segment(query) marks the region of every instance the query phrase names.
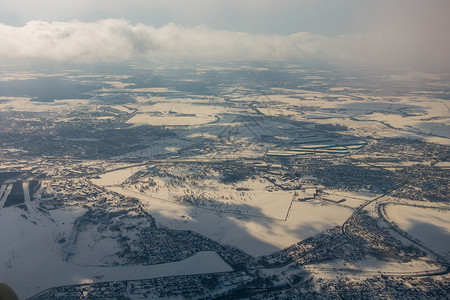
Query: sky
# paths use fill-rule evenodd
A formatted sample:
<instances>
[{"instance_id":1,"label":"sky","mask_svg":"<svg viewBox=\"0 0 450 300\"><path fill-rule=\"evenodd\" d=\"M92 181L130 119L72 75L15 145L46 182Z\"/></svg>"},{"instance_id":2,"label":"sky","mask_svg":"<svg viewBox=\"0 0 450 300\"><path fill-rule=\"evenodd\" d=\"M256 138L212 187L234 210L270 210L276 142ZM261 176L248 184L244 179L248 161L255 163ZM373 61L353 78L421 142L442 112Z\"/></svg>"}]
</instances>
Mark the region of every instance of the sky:
<instances>
[{"instance_id":1,"label":"sky","mask_svg":"<svg viewBox=\"0 0 450 300\"><path fill-rule=\"evenodd\" d=\"M80 62L125 60L136 57L201 57L228 59L288 59L301 61L315 59L338 63L380 65L429 69L445 71L450 70L450 20L448 16L450 1L446 0L338 0L135 0L0 0L0 60L17 59L29 59Z\"/></svg>"}]
</instances>

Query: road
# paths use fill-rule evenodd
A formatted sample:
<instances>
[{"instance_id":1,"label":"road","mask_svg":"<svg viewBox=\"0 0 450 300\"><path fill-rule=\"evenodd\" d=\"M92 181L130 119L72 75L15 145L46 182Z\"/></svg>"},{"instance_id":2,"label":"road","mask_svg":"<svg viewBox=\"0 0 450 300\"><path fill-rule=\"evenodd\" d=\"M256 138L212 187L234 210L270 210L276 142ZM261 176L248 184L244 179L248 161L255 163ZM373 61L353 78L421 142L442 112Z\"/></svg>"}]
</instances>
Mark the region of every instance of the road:
<instances>
[{"instance_id":1,"label":"road","mask_svg":"<svg viewBox=\"0 0 450 300\"><path fill-rule=\"evenodd\" d=\"M436 261L432 260L420 259L420 260L439 264L443 266L446 270L445 274L450 272L450 264L445 258L409 235L398 227L394 222L390 220L386 213L385 206L390 205L404 205L408 206L425 208L432 209L437 209L450 210L450 208L445 208L432 206L418 205L414 205L406 203L385 202L383 203L377 204L376 209L378 216L385 222L390 225L391 229L392 229L400 235L407 239L421 248L426 250L434 256L436 257Z\"/></svg>"},{"instance_id":2,"label":"road","mask_svg":"<svg viewBox=\"0 0 450 300\"><path fill-rule=\"evenodd\" d=\"M360 206L354 211L350 217L346 219L344 223L342 224L341 229L342 234L348 239L351 240L346 231L346 228L351 220L361 212L365 207L374 202L377 201L382 198L389 195L391 193L386 193L373 199Z\"/></svg>"},{"instance_id":3,"label":"road","mask_svg":"<svg viewBox=\"0 0 450 300\"><path fill-rule=\"evenodd\" d=\"M3 185L2 186L0 190L0 210L4 206L7 199L12 189L13 185L12 182L11 184L7 184Z\"/></svg>"},{"instance_id":4,"label":"road","mask_svg":"<svg viewBox=\"0 0 450 300\"><path fill-rule=\"evenodd\" d=\"M414 272L397 273L379 272L384 275L389 276L398 276L402 277L409 276L434 276L446 274L450 273L450 264L446 260L446 259L429 248L418 242L407 234L398 228L398 226L389 219L384 212L383 207L388 204L400 204L395 202L391 202L375 203L384 197L389 195L388 193L375 198L372 200L357 208L347 220L343 224L341 227L341 232L350 242L356 246L363 248L370 251L371 248L360 244L357 242L348 234L347 229L351 221L356 216L366 207L370 204L376 203L376 210L381 220L388 224L396 232L407 239L433 255L437 258L437 260L425 259L416 259L423 261L434 264L439 265L441 269L434 271L429 271L425 270ZM426 208L432 208L436 209L438 207L420 206ZM416 205L409 205L412 206L418 206Z\"/></svg>"}]
</instances>

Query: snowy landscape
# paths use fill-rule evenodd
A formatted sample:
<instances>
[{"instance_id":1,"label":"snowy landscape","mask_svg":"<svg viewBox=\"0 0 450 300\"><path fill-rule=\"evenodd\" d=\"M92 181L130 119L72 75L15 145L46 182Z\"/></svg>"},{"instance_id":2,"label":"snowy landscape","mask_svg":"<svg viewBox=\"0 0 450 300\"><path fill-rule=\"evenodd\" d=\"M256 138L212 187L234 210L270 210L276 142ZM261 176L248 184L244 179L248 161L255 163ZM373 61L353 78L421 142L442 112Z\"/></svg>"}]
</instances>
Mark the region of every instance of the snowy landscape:
<instances>
[{"instance_id":1,"label":"snowy landscape","mask_svg":"<svg viewBox=\"0 0 450 300\"><path fill-rule=\"evenodd\" d=\"M63 67L56 65L45 70L23 69L6 64L0 73L0 280L9 284L21 299L238 299L322 298L345 299L371 294L386 298L447 298L449 289L450 233L449 177L450 111L448 104L450 75L421 73L397 69L386 75L351 69L326 68L283 62L208 63L196 61L176 62L138 61L93 71L90 66ZM60 85L62 90L40 90L39 84Z\"/></svg>"}]
</instances>

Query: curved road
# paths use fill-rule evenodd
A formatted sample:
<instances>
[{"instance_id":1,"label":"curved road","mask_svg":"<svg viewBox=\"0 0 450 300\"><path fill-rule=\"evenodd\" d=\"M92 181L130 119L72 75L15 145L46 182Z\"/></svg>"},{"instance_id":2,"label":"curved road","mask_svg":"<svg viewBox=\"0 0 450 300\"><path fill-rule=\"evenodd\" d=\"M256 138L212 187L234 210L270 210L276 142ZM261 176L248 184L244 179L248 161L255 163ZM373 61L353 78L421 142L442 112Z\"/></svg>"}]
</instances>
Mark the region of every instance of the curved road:
<instances>
[{"instance_id":1,"label":"curved road","mask_svg":"<svg viewBox=\"0 0 450 300\"><path fill-rule=\"evenodd\" d=\"M433 276L446 274L450 273L450 265L445 258L415 240L407 234L398 228L398 226L389 219L383 210L384 206L388 204L400 204L395 202L384 202L382 203L377 203L375 207L380 219L392 227L393 230L402 236L420 247L435 256L437 260L417 259L419 260L434 264L441 266L440 270L434 271L428 271L426 270L414 272L414 275L410 272L402 273L398 273L380 272L387 276ZM347 229L351 220L352 220L366 207L370 204L375 202L389 194L384 194L372 200L357 208L347 220L343 224L341 227L342 236L343 234L351 243L355 245L366 249L371 251L370 247L362 245L357 242L348 234ZM435 207L429 206L419 206L425 208L443 209L450 210L450 209L446 208ZM403 203L400 205L418 206L414 205Z\"/></svg>"},{"instance_id":2,"label":"curved road","mask_svg":"<svg viewBox=\"0 0 450 300\"><path fill-rule=\"evenodd\" d=\"M403 205L407 206L424 208L433 209L450 210L450 208L444 208L432 206L419 205L415 205L406 203L384 202L385 203L380 203L376 205L376 210L379 217L388 224L389 224L391 228L399 234L413 243L426 250L430 253L436 257L436 261L421 259L419 260L437 263L441 265L446 267L446 273L450 273L450 264L445 258L428 247L424 245L399 228L387 215L385 208L385 206L389 205Z\"/></svg>"}]
</instances>

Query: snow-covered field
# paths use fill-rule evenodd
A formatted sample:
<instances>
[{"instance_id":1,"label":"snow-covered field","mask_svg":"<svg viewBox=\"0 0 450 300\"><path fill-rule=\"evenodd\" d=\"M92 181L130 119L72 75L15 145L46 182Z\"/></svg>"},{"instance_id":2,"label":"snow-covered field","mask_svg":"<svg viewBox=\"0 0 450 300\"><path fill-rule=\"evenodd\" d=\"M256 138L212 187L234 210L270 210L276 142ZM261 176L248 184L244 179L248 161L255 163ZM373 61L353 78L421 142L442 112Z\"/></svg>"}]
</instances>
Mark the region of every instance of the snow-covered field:
<instances>
[{"instance_id":1,"label":"snow-covered field","mask_svg":"<svg viewBox=\"0 0 450 300\"><path fill-rule=\"evenodd\" d=\"M172 229L187 230L192 230L221 243L235 246L252 255L257 256L269 254L289 246L297 242L340 224L352 213L352 209L340 206L324 204L319 201L305 202L293 202L286 221L260 217L252 217L203 209L199 207L185 206L155 198L119 187L109 187L113 191L124 195L138 198L146 207L149 212L159 223Z\"/></svg>"},{"instance_id":2,"label":"snow-covered field","mask_svg":"<svg viewBox=\"0 0 450 300\"><path fill-rule=\"evenodd\" d=\"M143 105L135 106L139 112L129 120L126 123L137 125L172 126L181 126L206 124L217 120L216 116L221 113L224 113L230 110L220 106L195 104L191 99L167 99L151 105Z\"/></svg>"},{"instance_id":3,"label":"snow-covered field","mask_svg":"<svg viewBox=\"0 0 450 300\"><path fill-rule=\"evenodd\" d=\"M259 111L268 116L284 115L299 121L311 121L322 124L337 124L344 125L351 129L353 134L360 136L393 137L405 136L426 138L433 142L448 144L448 128L450 124L447 105L442 101L425 94L417 95L413 94L400 97L386 99L386 97L374 96L369 97L362 92L358 94L358 90L346 88L330 88L331 93L294 89L272 89L283 94L270 95L270 100L279 101L275 107L265 107L262 99L258 99L262 107L258 107ZM298 112L294 108L303 106L311 108L311 110Z\"/></svg>"},{"instance_id":4,"label":"snow-covered field","mask_svg":"<svg viewBox=\"0 0 450 300\"><path fill-rule=\"evenodd\" d=\"M143 168L141 167L129 167L131 168L126 168L115 171L108 172L101 175L97 178L91 180L94 184L102 186L115 185L121 184L124 181L132 175L141 169Z\"/></svg>"},{"instance_id":5,"label":"snow-covered field","mask_svg":"<svg viewBox=\"0 0 450 300\"><path fill-rule=\"evenodd\" d=\"M137 125L167 126L187 126L198 125L212 122L216 119L214 116L206 117L188 116L178 115L174 115L156 116L147 114L139 113L126 122L126 123Z\"/></svg>"},{"instance_id":6,"label":"snow-covered field","mask_svg":"<svg viewBox=\"0 0 450 300\"><path fill-rule=\"evenodd\" d=\"M398 225L403 230L413 237L418 239L433 250L438 253L450 259L450 211L439 210L431 208L425 208L402 205L387 205L386 211L390 219Z\"/></svg>"},{"instance_id":7,"label":"snow-covered field","mask_svg":"<svg viewBox=\"0 0 450 300\"><path fill-rule=\"evenodd\" d=\"M119 265L125 261L118 254L121 248L115 232L109 235L86 222L82 230L77 230L76 222L88 210L82 200L87 197L94 208L100 200L86 192L70 198L65 186L50 188L52 177L74 177L104 173L89 180L94 184L122 195L137 198L158 224L176 230L191 230L225 245L232 245L256 257L278 251L343 223L358 207L378 196L364 191L342 191L320 186L318 178L304 174L303 180L291 179L289 163L279 165L273 157L291 157L299 163L320 154L332 164L357 162L369 168L371 154L362 148L385 137L417 138L446 145L450 144L450 111L446 101L436 93L441 89L389 94L376 92L373 86L351 87L351 81L325 85L328 77L304 75L304 80L313 80L320 89L309 90L306 85L291 89L255 87L251 81L240 88L229 82L221 82L211 94L200 95L164 87L126 88L133 84L119 80L130 77L104 77L101 91L94 87L88 95L89 100L71 99L42 102L32 101L30 97L0 97L0 112L19 123L5 130L24 127L24 141L37 132L32 126L40 126L47 143L60 141L86 149L102 141L102 136L91 135L97 130L138 132L138 140L104 157L92 157L92 173L83 172L84 168L71 169L71 158L78 161L77 152L68 153L59 164L54 156L47 167L41 168L27 155L26 145L13 138L1 151L5 171L16 170L23 174L24 205L3 208L13 185L6 180L0 184L0 279L13 287L21 298L29 297L50 287L101 281L131 280L157 277L233 271L216 252L200 252L182 261L148 266ZM385 212L398 227L450 261L450 211L441 209L416 207L399 204L388 204ZM304 266L306 270L325 278L357 273L366 276L382 273L402 274L437 270L437 266L420 260L403 263L378 260L372 257L354 262L335 260ZM400 167L418 164L429 165L435 160L427 156L424 161L374 162L371 167ZM29 190L31 175L41 179L49 197L31 197ZM267 177L246 168L239 177L239 164L227 166L224 162L241 163L240 157L244 167L267 163ZM77 128L89 134L68 131L68 136L58 136L59 128L71 127L71 122L80 122ZM161 134L151 134L140 137L139 129L149 126L162 126ZM68 207L45 211L45 199ZM129 201L111 193L111 197L119 206ZM84 126L84 112L96 122ZM45 148L35 148L43 150L35 156L45 161ZM448 162L437 162L436 167L449 168ZM37 78L43 74L25 75L21 79ZM390 80L406 80L400 75L394 75ZM406 79L419 76L424 74L408 74ZM139 230L141 224L128 222ZM0 80L17 78L0 76ZM59 168L64 168L64 174L58 174ZM365 209L376 207L375 202ZM137 161L125 158L143 158Z\"/></svg>"},{"instance_id":8,"label":"snow-covered field","mask_svg":"<svg viewBox=\"0 0 450 300\"><path fill-rule=\"evenodd\" d=\"M89 100L79 99L74 99L56 100L53 102L44 103L42 102L31 101L30 98L14 97L9 97L6 99L11 101L0 102L0 111L5 111L12 110L16 111L39 112L44 112L65 111L77 109L81 110L84 109L89 109L96 108L90 102Z\"/></svg>"},{"instance_id":9,"label":"snow-covered field","mask_svg":"<svg viewBox=\"0 0 450 300\"><path fill-rule=\"evenodd\" d=\"M325 189L321 197L322 199L334 201L339 201L345 199L344 201L340 202L340 204L354 208L355 208L379 196L379 194L374 194L369 192L361 191L345 191L331 190Z\"/></svg>"},{"instance_id":10,"label":"snow-covered field","mask_svg":"<svg viewBox=\"0 0 450 300\"><path fill-rule=\"evenodd\" d=\"M380 260L374 257L371 257L353 262L349 262L342 260L336 260L332 262L304 266L304 268L312 273L317 277L326 278L334 278L342 276L346 276L358 278L370 277L379 273L397 275L413 275L419 273L432 273L440 270L439 266L422 261L398 262Z\"/></svg>"},{"instance_id":11,"label":"snow-covered field","mask_svg":"<svg viewBox=\"0 0 450 300\"><path fill-rule=\"evenodd\" d=\"M29 215L17 208L8 208L0 210L0 227L5 229L0 231L0 239L2 246L0 250L0 268L1 280L11 286L16 292L20 298L26 298L46 289L55 286L76 284L100 281L108 281L127 280L158 277L232 271L231 267L223 261L221 257L215 252L200 252L184 260L177 262L157 265L145 266L89 267L85 267L72 263L64 261L61 247L57 240L69 236L76 218L83 213L84 209L63 209L53 211L48 215L32 208Z\"/></svg>"},{"instance_id":12,"label":"snow-covered field","mask_svg":"<svg viewBox=\"0 0 450 300\"><path fill-rule=\"evenodd\" d=\"M273 186L265 180L256 180L250 179L237 183L229 184L225 184L217 180L209 179L203 179L198 182L195 181L190 184L185 182L174 183L169 177L149 177L152 182L152 186L147 186L140 183L125 187L130 191L142 193L153 198L173 202L177 202L183 205L190 205L225 213L233 213L246 216L269 218L281 220L285 220L293 198L293 191L280 191L267 190L267 186ZM181 169L176 172L184 172Z\"/></svg>"}]
</instances>

